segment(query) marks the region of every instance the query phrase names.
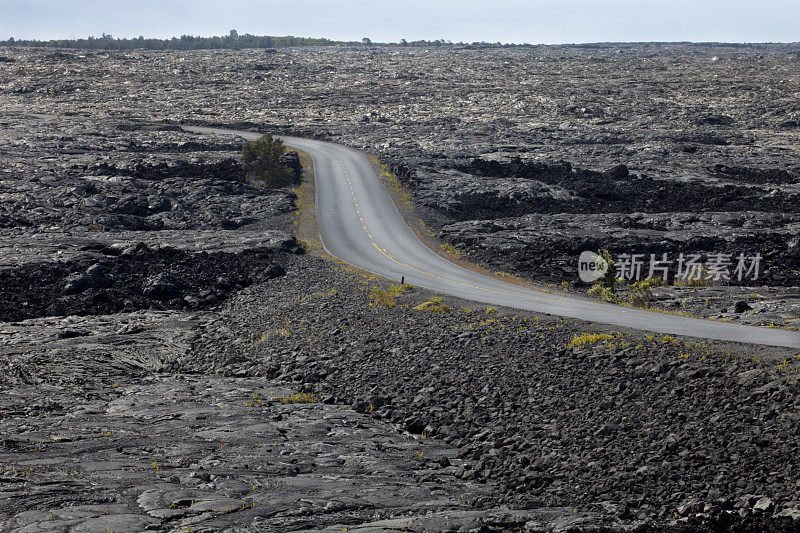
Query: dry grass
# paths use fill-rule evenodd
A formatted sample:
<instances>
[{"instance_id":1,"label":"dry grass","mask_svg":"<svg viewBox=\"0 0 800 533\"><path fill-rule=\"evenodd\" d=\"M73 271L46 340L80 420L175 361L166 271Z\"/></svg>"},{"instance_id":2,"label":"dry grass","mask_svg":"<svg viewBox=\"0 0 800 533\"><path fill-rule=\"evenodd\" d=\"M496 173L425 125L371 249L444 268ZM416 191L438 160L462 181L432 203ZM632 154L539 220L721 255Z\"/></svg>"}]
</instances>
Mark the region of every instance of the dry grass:
<instances>
[{"instance_id":1,"label":"dry grass","mask_svg":"<svg viewBox=\"0 0 800 533\"><path fill-rule=\"evenodd\" d=\"M617 338L616 334L598 333L586 333L584 334L574 336L567 347L580 347L589 344L595 344L601 342L611 341Z\"/></svg>"},{"instance_id":2,"label":"dry grass","mask_svg":"<svg viewBox=\"0 0 800 533\"><path fill-rule=\"evenodd\" d=\"M295 204L297 208L293 216L293 233L299 245L306 253L321 252L324 248L320 239L315 217L315 198L314 181L315 175L312 158L307 154L296 150L291 150L297 152L303 169L303 179L301 184L291 190L296 196Z\"/></svg>"},{"instance_id":3,"label":"dry grass","mask_svg":"<svg viewBox=\"0 0 800 533\"><path fill-rule=\"evenodd\" d=\"M427 301L422 303L412 308L414 309L412 310L421 311L444 313L452 312L452 307L443 303L442 298L438 297L432 297Z\"/></svg>"},{"instance_id":4,"label":"dry grass","mask_svg":"<svg viewBox=\"0 0 800 533\"><path fill-rule=\"evenodd\" d=\"M450 243L444 242L446 243L442 243L440 247L443 252L451 256L453 256L457 258L460 256L460 252L452 245Z\"/></svg>"},{"instance_id":5,"label":"dry grass","mask_svg":"<svg viewBox=\"0 0 800 533\"><path fill-rule=\"evenodd\" d=\"M283 405L289 404L306 403L318 403L319 401L318 397L312 393L294 393L289 395L278 398L278 401Z\"/></svg>"},{"instance_id":6,"label":"dry grass","mask_svg":"<svg viewBox=\"0 0 800 533\"><path fill-rule=\"evenodd\" d=\"M411 195L408 191L402 184L394 173L390 172L387 165L379 162L375 156L369 155L367 157L373 166L379 176L384 182L400 208L405 211L410 212L414 210L413 201Z\"/></svg>"},{"instance_id":7,"label":"dry grass","mask_svg":"<svg viewBox=\"0 0 800 533\"><path fill-rule=\"evenodd\" d=\"M382 289L379 287L374 287L370 289L369 298L371 307L377 307L390 308L394 307L400 294L405 291L407 286L391 285L386 289Z\"/></svg>"}]
</instances>

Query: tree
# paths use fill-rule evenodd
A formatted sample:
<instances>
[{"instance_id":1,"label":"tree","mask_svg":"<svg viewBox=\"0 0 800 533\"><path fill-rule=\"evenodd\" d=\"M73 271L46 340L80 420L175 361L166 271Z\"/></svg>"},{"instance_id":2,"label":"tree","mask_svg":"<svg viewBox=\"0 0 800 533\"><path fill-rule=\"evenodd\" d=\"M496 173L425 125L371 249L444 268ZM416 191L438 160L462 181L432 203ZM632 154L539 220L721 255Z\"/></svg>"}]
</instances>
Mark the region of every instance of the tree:
<instances>
[{"instance_id":1,"label":"tree","mask_svg":"<svg viewBox=\"0 0 800 533\"><path fill-rule=\"evenodd\" d=\"M233 29L229 31L229 36L233 38L238 37L238 33L237 30Z\"/></svg>"},{"instance_id":2,"label":"tree","mask_svg":"<svg viewBox=\"0 0 800 533\"><path fill-rule=\"evenodd\" d=\"M368 45L372 43L371 39L367 37L363 37L365 38L362 38L362 43L366 45Z\"/></svg>"},{"instance_id":3,"label":"tree","mask_svg":"<svg viewBox=\"0 0 800 533\"><path fill-rule=\"evenodd\" d=\"M274 139L271 134L266 134L256 141L248 141L243 144L242 151L243 168L248 179L262 181L267 188L280 188L292 185L295 181L295 174L281 162L281 157L287 152L281 139Z\"/></svg>"}]
</instances>

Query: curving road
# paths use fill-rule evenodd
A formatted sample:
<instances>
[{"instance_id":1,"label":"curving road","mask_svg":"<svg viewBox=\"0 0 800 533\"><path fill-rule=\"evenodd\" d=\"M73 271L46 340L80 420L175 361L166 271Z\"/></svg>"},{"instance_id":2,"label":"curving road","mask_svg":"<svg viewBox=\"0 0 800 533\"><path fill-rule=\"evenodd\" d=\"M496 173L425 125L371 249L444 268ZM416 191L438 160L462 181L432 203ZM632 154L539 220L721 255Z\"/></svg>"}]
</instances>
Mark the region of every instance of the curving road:
<instances>
[{"instance_id":1,"label":"curving road","mask_svg":"<svg viewBox=\"0 0 800 533\"><path fill-rule=\"evenodd\" d=\"M405 221L389 193L376 175L370 163L362 153L340 145L314 140L281 136L286 145L310 154L314 161L316 177L316 217L322 243L330 254L346 262L398 282L403 276L408 283L438 292L488 304L504 306L618 326L669 334L773 346L800 348L800 333L785 330L751 327L628 308L590 300L547 293L497 280L458 266L435 253L422 243ZM184 127L188 131L202 133L233 134L256 140L261 134L205 127Z\"/></svg>"}]
</instances>

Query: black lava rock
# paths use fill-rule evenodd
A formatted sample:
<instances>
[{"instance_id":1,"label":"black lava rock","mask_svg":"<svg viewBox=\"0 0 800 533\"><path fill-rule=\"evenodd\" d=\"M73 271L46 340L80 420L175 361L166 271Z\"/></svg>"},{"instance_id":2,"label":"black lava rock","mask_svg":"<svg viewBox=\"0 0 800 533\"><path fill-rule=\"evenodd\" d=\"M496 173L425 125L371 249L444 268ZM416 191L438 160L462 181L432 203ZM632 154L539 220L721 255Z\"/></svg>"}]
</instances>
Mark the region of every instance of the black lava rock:
<instances>
[{"instance_id":1,"label":"black lava rock","mask_svg":"<svg viewBox=\"0 0 800 533\"><path fill-rule=\"evenodd\" d=\"M142 290L143 295L148 297L162 300L166 300L174 298L180 295L181 291L176 281L169 274L163 273L159 273L146 279L143 285Z\"/></svg>"},{"instance_id":2,"label":"black lava rock","mask_svg":"<svg viewBox=\"0 0 800 533\"><path fill-rule=\"evenodd\" d=\"M412 418L407 420L404 429L410 433L415 434L421 434L424 430L427 425L425 421L419 418Z\"/></svg>"},{"instance_id":3,"label":"black lava rock","mask_svg":"<svg viewBox=\"0 0 800 533\"><path fill-rule=\"evenodd\" d=\"M67 295L79 294L91 288L102 288L110 286L110 281L106 275L102 265L96 264L89 267L84 273L72 273L66 278L62 292Z\"/></svg>"}]
</instances>

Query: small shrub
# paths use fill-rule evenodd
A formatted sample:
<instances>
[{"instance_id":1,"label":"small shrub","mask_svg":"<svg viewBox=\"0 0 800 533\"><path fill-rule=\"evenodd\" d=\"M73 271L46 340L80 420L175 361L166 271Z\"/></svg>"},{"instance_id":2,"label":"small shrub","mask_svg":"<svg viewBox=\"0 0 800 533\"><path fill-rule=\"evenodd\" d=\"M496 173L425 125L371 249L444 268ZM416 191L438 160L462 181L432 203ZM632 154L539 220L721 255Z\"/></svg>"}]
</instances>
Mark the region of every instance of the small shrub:
<instances>
[{"instance_id":1,"label":"small shrub","mask_svg":"<svg viewBox=\"0 0 800 533\"><path fill-rule=\"evenodd\" d=\"M588 295L610 303L619 304L623 302L616 293L615 286L618 280L616 279L615 264L608 250L603 249L598 251L598 255L605 260L608 266L606 271L602 277L595 281L593 285L587 292Z\"/></svg>"},{"instance_id":2,"label":"small shrub","mask_svg":"<svg viewBox=\"0 0 800 533\"><path fill-rule=\"evenodd\" d=\"M613 287L605 286L601 284L594 284L587 292L588 295L595 298L611 303L619 304L623 302L616 293Z\"/></svg>"},{"instance_id":3,"label":"small shrub","mask_svg":"<svg viewBox=\"0 0 800 533\"><path fill-rule=\"evenodd\" d=\"M567 346L568 348L585 346L587 344L595 344L599 342L615 340L616 336L612 334L600 333L584 333L586 334L576 335Z\"/></svg>"},{"instance_id":4,"label":"small shrub","mask_svg":"<svg viewBox=\"0 0 800 533\"><path fill-rule=\"evenodd\" d=\"M604 275L595 282L596 285L600 285L606 287L613 288L616 281L616 270L615 263L611 257L610 253L607 249L598 250L598 255L607 263L608 267Z\"/></svg>"},{"instance_id":5,"label":"small shrub","mask_svg":"<svg viewBox=\"0 0 800 533\"><path fill-rule=\"evenodd\" d=\"M242 149L242 165L248 179L262 182L266 188L281 188L290 186L294 183L296 177L293 171L281 162L281 158L286 151L282 141L274 138L269 134L265 134L258 140L244 142Z\"/></svg>"},{"instance_id":6,"label":"small shrub","mask_svg":"<svg viewBox=\"0 0 800 533\"><path fill-rule=\"evenodd\" d=\"M401 292L408 290L404 287L412 287L404 285L402 286L396 285L392 285L384 290L378 287L373 287L370 291L369 297L370 299L370 306L374 307L375 306L387 308L395 307L396 301Z\"/></svg>"},{"instance_id":7,"label":"small shrub","mask_svg":"<svg viewBox=\"0 0 800 533\"><path fill-rule=\"evenodd\" d=\"M654 297L650 287L656 286L661 284L661 279L650 278L648 279L634 283L628 288L627 302L629 306L644 308L650 308Z\"/></svg>"},{"instance_id":8,"label":"small shrub","mask_svg":"<svg viewBox=\"0 0 800 533\"><path fill-rule=\"evenodd\" d=\"M630 286L636 290L645 290L654 287L664 286L665 284L662 278L655 277L651 277L638 282L634 283Z\"/></svg>"},{"instance_id":9,"label":"small shrub","mask_svg":"<svg viewBox=\"0 0 800 533\"><path fill-rule=\"evenodd\" d=\"M459 256L459 252L454 246L449 243L445 242L446 243L441 244L441 247L442 251L449 255L457 257Z\"/></svg>"},{"instance_id":10,"label":"small shrub","mask_svg":"<svg viewBox=\"0 0 800 533\"><path fill-rule=\"evenodd\" d=\"M314 246L308 240L304 239L300 238L302 239L297 239L297 244L300 249L306 254L310 253L314 248Z\"/></svg>"},{"instance_id":11,"label":"small shrub","mask_svg":"<svg viewBox=\"0 0 800 533\"><path fill-rule=\"evenodd\" d=\"M263 405L263 401L260 396L259 393L256 392L251 395L252 401L253 402L247 402L246 401L245 406L250 407L257 407L255 406L262 407Z\"/></svg>"}]
</instances>

